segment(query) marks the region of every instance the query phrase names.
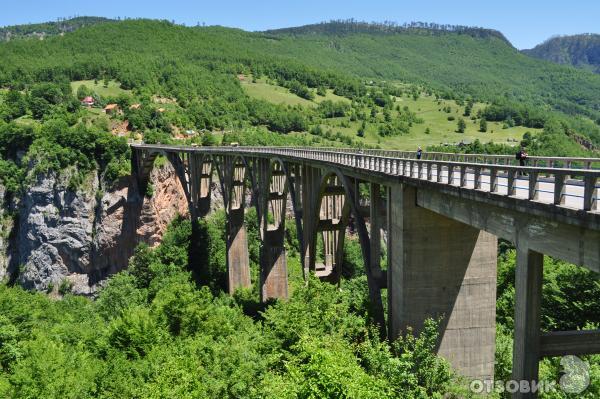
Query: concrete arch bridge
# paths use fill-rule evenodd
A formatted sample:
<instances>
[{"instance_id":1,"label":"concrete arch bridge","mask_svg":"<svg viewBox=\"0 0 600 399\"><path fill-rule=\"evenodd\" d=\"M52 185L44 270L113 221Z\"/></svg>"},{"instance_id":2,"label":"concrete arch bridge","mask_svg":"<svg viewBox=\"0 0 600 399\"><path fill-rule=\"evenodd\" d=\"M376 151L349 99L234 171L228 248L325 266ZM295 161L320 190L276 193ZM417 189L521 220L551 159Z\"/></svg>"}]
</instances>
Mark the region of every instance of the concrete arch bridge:
<instances>
[{"instance_id":1,"label":"concrete arch bridge","mask_svg":"<svg viewBox=\"0 0 600 399\"><path fill-rule=\"evenodd\" d=\"M600 273L600 159L530 157L527 167L516 166L514 157L507 156L424 153L420 160L410 152L328 148L243 147L186 147L159 145L132 145L132 162L140 193L144 192L156 157L163 154L171 162L184 189L192 218L202 218L210 211L211 184L216 178L222 191L227 217L227 266L230 292L250 284L247 238L244 224L245 190L250 188L259 219L261 243L260 288L262 299L288 297L287 267L284 243L286 205L290 200L301 246L304 270L331 281L340 279L345 232L350 222L359 237L371 301L377 320L391 338L412 326L417 332L427 317L442 317L438 353L448 359L460 372L469 377L488 378L494 376L497 238L513 242L517 251L513 377L517 380L537 380L539 359L545 356L600 353L600 331L541 332L540 327L540 309L544 253ZM381 268L381 230L387 231L387 267ZM385 327L381 291L388 292L388 318ZM317 239L324 241L322 259L316 255Z\"/></svg>"}]
</instances>

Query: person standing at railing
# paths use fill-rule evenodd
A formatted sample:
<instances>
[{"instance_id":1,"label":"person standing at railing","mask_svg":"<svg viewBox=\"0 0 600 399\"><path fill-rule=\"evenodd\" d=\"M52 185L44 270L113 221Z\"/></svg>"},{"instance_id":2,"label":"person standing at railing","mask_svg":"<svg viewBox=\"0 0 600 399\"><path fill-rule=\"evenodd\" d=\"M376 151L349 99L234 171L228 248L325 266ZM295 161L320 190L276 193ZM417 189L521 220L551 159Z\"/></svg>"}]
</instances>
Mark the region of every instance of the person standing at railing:
<instances>
[{"instance_id":1,"label":"person standing at railing","mask_svg":"<svg viewBox=\"0 0 600 399\"><path fill-rule=\"evenodd\" d=\"M521 147L519 151L516 154L516 159L520 161L519 162L520 166L526 166L526 164L528 156L527 152L526 152L524 147Z\"/></svg>"},{"instance_id":2,"label":"person standing at railing","mask_svg":"<svg viewBox=\"0 0 600 399\"><path fill-rule=\"evenodd\" d=\"M422 155L422 150L420 146L419 146L416 153L416 159L419 160L421 159Z\"/></svg>"}]
</instances>

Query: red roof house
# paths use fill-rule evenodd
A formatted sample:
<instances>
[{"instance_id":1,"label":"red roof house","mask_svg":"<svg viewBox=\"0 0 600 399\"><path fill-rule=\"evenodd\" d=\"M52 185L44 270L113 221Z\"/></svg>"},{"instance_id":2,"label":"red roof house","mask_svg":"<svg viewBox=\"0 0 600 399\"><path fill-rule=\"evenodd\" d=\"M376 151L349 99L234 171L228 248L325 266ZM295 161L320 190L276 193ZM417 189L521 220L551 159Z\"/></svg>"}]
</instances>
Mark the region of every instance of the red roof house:
<instances>
[{"instance_id":1,"label":"red roof house","mask_svg":"<svg viewBox=\"0 0 600 399\"><path fill-rule=\"evenodd\" d=\"M94 101L93 97L89 96L86 96L81 102L82 105L86 106L90 106L94 105L95 101Z\"/></svg>"}]
</instances>

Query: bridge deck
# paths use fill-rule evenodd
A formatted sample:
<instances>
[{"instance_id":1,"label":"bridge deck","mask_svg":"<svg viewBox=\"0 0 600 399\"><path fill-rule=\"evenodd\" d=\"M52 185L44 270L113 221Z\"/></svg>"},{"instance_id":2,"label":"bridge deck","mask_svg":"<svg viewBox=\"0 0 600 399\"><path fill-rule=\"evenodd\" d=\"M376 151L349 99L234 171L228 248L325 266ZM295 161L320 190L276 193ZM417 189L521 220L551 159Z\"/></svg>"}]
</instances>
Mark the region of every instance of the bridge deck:
<instances>
[{"instance_id":1,"label":"bridge deck","mask_svg":"<svg viewBox=\"0 0 600 399\"><path fill-rule=\"evenodd\" d=\"M475 155L432 153L425 153L422 159L416 160L413 153L374 150L363 152L353 149L331 149L272 147L199 147L155 145L133 145L132 147L160 151L172 151L218 155L237 155L267 158L281 158L301 163L319 163L325 166L342 168L353 176L379 180L382 184L388 180L401 178L407 182L424 181L442 186L458 187L462 190L471 190L491 196L501 204L503 197L534 205L546 205L543 210L565 216L570 220L561 220L595 229L600 228L599 186L600 169L591 169L596 165L600 165L600 159L588 158L531 157L530 162L548 166L519 166L511 165L513 157L493 155ZM583 168L564 167L562 166L580 164ZM405 155L404 159L394 155Z\"/></svg>"}]
</instances>

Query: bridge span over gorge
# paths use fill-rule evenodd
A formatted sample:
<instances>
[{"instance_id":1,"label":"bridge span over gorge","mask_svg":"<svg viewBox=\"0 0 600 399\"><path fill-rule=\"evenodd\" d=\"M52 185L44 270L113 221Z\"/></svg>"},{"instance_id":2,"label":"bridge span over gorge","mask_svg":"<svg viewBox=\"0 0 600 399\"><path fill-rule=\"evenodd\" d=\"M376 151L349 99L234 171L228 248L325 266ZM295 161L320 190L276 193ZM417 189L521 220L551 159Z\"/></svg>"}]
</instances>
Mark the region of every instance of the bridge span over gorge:
<instances>
[{"instance_id":1,"label":"bridge span over gorge","mask_svg":"<svg viewBox=\"0 0 600 399\"><path fill-rule=\"evenodd\" d=\"M516 166L514 157L507 156L425 153L418 161L411 152L327 148L265 147L189 147L132 144L132 160L139 191L144 193L155 158L163 154L173 166L186 194L192 218L202 218L209 213L213 180L218 180L227 214L227 260L229 291L250 285L247 239L244 218L245 206L256 205L261 235L260 290L262 299L288 297L287 268L284 241L287 203L292 204L295 225L301 245L304 271L336 283L341 276L345 233L350 222L360 241L370 297L376 320L389 337L395 337L411 326L417 332L428 317L442 318L438 352L466 377L491 378L494 370L497 250L498 237L512 242L517 250L513 376L517 380L537 380L540 357L573 354L600 353L600 330L541 332L540 327L543 258L545 254L600 273L600 159L530 157L527 167ZM387 267L381 267L382 231L387 232ZM387 290L388 314L385 322L381 291ZM317 254L317 238L323 239L323 254ZM246 192L251 192L252 204L245 204Z\"/></svg>"}]
</instances>

